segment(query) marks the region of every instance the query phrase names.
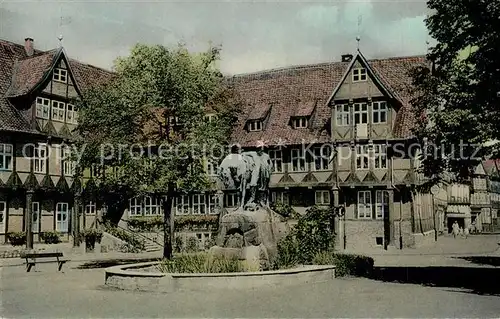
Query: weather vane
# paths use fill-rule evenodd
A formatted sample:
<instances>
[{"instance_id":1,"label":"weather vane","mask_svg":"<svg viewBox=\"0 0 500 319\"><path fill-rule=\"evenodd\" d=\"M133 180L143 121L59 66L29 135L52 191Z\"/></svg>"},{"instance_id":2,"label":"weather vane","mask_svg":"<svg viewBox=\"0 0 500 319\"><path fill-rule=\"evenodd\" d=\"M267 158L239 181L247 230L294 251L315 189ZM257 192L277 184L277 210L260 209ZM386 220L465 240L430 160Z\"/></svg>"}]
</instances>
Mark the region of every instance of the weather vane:
<instances>
[{"instance_id":1,"label":"weather vane","mask_svg":"<svg viewBox=\"0 0 500 319\"><path fill-rule=\"evenodd\" d=\"M361 38L360 36L361 30L362 19L362 15L360 13L358 16L358 30L357 34L358 33L356 37L357 45L357 50L359 51L360 42Z\"/></svg>"}]
</instances>

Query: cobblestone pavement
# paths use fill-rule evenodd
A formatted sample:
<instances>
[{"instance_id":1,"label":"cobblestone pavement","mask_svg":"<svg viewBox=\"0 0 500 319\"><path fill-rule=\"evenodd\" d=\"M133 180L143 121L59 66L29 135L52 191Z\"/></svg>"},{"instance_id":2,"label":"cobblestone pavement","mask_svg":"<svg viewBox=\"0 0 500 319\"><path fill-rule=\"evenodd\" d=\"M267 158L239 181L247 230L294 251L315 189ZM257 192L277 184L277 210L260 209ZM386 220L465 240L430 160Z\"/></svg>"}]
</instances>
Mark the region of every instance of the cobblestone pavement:
<instances>
[{"instance_id":1,"label":"cobblestone pavement","mask_svg":"<svg viewBox=\"0 0 500 319\"><path fill-rule=\"evenodd\" d=\"M436 288L405 284L385 283L364 279L336 279L329 282L311 285L299 285L292 287L271 287L259 290L239 291L201 290L162 294L114 290L104 287L104 269L82 270L66 267L64 273L57 273L55 264L44 264L35 272L26 273L23 267L0 267L1 291L1 307L0 316L8 318L115 318L119 317L138 318L166 317L173 318L225 318L229 317L276 318L290 317L311 318L342 317L409 317L418 318L497 317L500 312L500 297L475 294L448 288Z\"/></svg>"}]
</instances>

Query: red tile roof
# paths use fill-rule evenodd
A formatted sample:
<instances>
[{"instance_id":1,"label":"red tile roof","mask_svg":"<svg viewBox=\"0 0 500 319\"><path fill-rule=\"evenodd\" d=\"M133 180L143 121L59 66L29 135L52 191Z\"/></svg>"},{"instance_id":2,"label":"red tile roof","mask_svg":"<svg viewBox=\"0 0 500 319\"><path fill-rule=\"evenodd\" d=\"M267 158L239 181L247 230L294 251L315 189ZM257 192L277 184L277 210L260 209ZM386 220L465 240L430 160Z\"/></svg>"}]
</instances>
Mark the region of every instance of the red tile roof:
<instances>
[{"instance_id":1,"label":"red tile roof","mask_svg":"<svg viewBox=\"0 0 500 319\"><path fill-rule=\"evenodd\" d=\"M252 106L250 110L247 120L255 120L264 119L268 113L271 107L271 105L267 103L260 103Z\"/></svg>"},{"instance_id":2,"label":"red tile roof","mask_svg":"<svg viewBox=\"0 0 500 319\"><path fill-rule=\"evenodd\" d=\"M27 94L45 79L47 75L52 69L57 59L63 51L62 48L48 51L35 50L34 55L28 57L25 52L24 47L25 46L0 39L0 130L7 131L15 131L33 133L42 133L32 128L28 120L12 103L12 98L23 96ZM81 63L75 60L69 60L70 67L73 72L77 86L83 91L98 83L110 80L113 75L112 72Z\"/></svg>"},{"instance_id":3,"label":"red tile roof","mask_svg":"<svg viewBox=\"0 0 500 319\"><path fill-rule=\"evenodd\" d=\"M333 62L310 65L297 66L254 73L234 76L227 79L240 95L246 103L236 128L233 133L232 140L244 146L255 146L260 140L269 145L292 144L301 144L303 139L307 143L316 141L323 142L330 140L328 128L331 115L331 110L327 102L335 88L341 80L350 62ZM396 137L402 138L411 137L411 130L414 119L409 102L411 98L407 87L411 82L408 71L415 66L428 65L425 56L414 56L372 60L368 60L369 65L380 80L402 104L397 116L394 131ZM268 123L262 132L247 132L244 127L245 120L254 112L253 107L260 108L262 104L272 105ZM311 105L311 101L316 101L316 106L309 129L293 129L289 124L290 117L294 116L297 112L297 107L301 105Z\"/></svg>"},{"instance_id":4,"label":"red tile roof","mask_svg":"<svg viewBox=\"0 0 500 319\"><path fill-rule=\"evenodd\" d=\"M311 116L313 112L316 105L316 101L306 101L302 102L298 102L294 113L293 116L298 117L302 117Z\"/></svg>"}]
</instances>

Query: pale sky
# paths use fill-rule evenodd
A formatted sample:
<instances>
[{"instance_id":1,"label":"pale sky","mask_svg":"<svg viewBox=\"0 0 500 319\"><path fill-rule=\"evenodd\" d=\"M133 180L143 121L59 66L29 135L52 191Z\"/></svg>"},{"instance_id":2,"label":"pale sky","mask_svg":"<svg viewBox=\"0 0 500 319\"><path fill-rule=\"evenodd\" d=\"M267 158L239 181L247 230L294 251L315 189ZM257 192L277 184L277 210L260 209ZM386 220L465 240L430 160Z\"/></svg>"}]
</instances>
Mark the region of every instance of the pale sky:
<instances>
[{"instance_id":1,"label":"pale sky","mask_svg":"<svg viewBox=\"0 0 500 319\"><path fill-rule=\"evenodd\" d=\"M23 44L25 37L34 37L36 48L48 50L59 46L58 35L63 34L63 45L69 56L83 62L110 69L116 56L126 56L135 43L158 44L174 46L181 41L194 51L205 50L210 42L222 45L222 57L220 68L225 74L236 74L292 65L339 61L341 54L356 52L356 35L361 36L360 49L367 58L426 54L428 39L427 30L423 21L428 11L424 0L393 0L267 1L122 1L113 0L99 1L44 1L0 0L0 38ZM357 26L361 15L361 25Z\"/></svg>"}]
</instances>

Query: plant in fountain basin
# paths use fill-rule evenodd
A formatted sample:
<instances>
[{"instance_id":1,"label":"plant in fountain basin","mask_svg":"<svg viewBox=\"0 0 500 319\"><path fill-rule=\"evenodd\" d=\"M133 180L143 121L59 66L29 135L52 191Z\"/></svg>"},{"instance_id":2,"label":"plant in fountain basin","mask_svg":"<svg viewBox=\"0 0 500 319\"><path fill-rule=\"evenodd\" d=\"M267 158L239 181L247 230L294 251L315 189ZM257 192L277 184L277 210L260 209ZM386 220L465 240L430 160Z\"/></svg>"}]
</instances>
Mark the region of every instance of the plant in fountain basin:
<instances>
[{"instance_id":1,"label":"plant in fountain basin","mask_svg":"<svg viewBox=\"0 0 500 319\"><path fill-rule=\"evenodd\" d=\"M188 254L180 254L175 256L170 260L166 260L161 261L157 268L159 271L167 273L220 273L241 272L245 271L245 264L237 258L235 257L214 256L203 252L204 253Z\"/></svg>"}]
</instances>

